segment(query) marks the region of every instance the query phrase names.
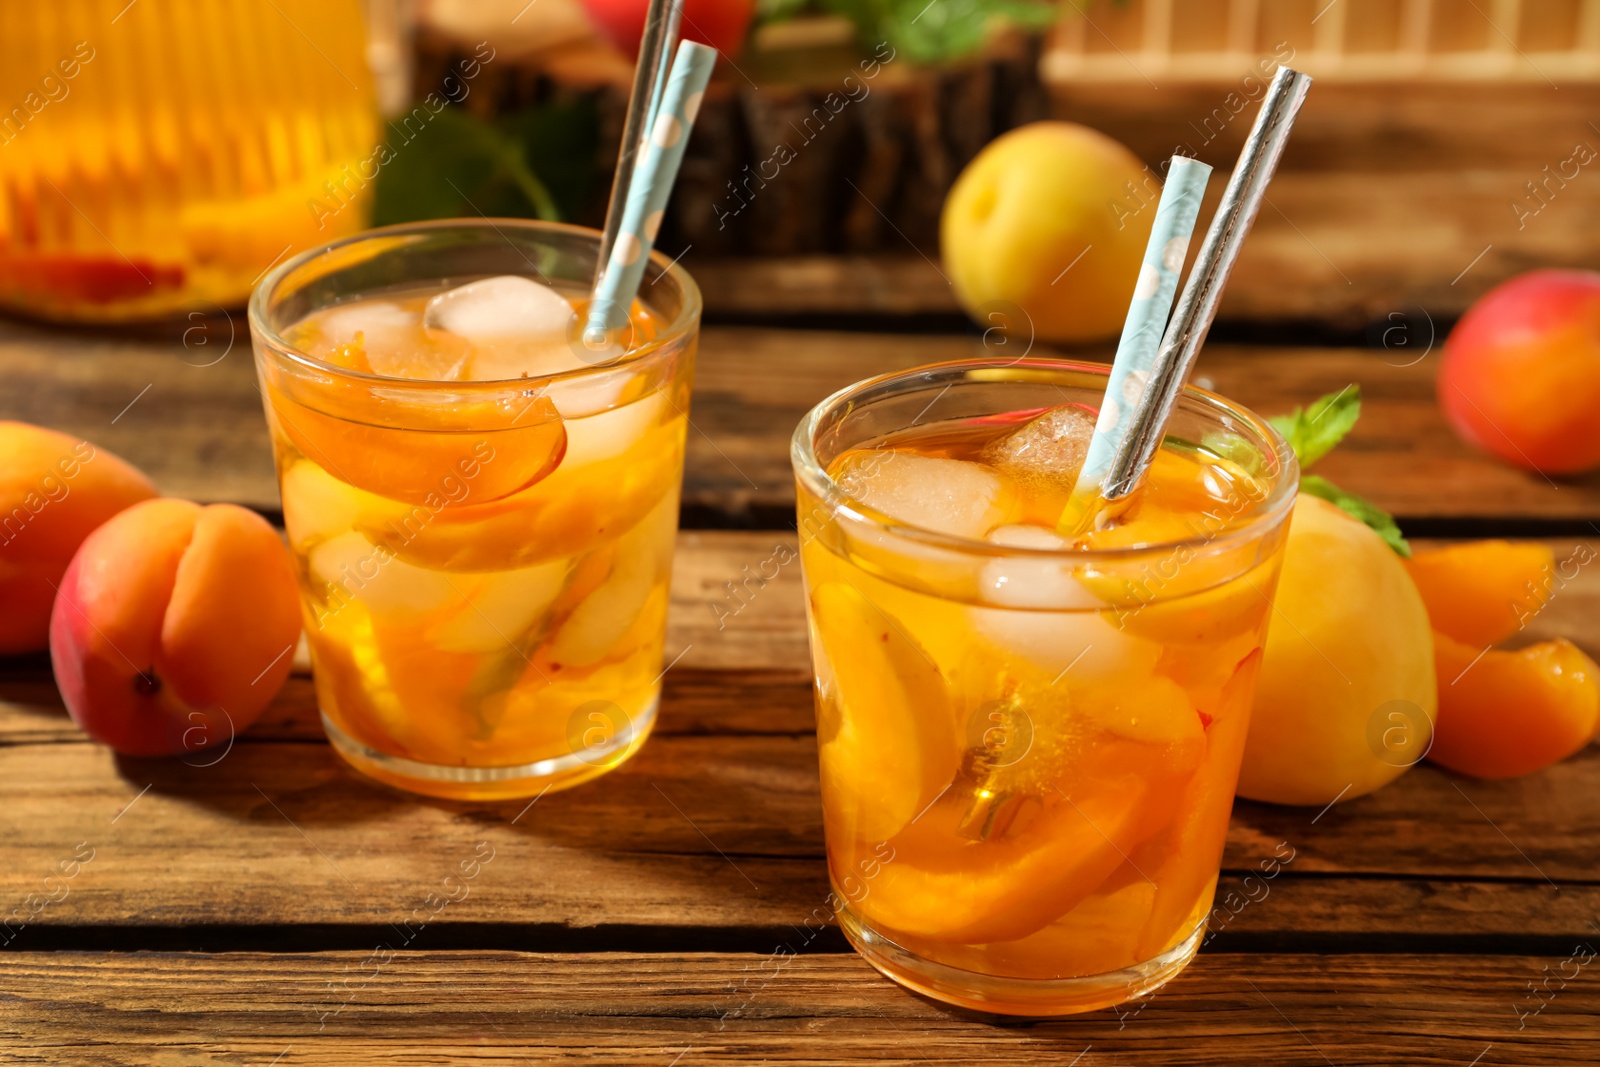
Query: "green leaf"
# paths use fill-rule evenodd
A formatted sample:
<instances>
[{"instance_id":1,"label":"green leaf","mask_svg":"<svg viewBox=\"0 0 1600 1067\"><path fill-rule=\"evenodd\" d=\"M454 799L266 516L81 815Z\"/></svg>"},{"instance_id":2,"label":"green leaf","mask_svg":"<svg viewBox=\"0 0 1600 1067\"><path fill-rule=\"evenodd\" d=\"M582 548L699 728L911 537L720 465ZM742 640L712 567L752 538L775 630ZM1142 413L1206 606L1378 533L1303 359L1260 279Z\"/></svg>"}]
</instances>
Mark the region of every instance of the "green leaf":
<instances>
[{"instance_id":1,"label":"green leaf","mask_svg":"<svg viewBox=\"0 0 1600 1067\"><path fill-rule=\"evenodd\" d=\"M1325 478L1315 475L1303 475L1300 481L1300 491L1330 502L1373 529L1396 553L1408 559L1411 555L1411 549L1392 516L1365 499L1342 490Z\"/></svg>"},{"instance_id":2,"label":"green leaf","mask_svg":"<svg viewBox=\"0 0 1600 1067\"><path fill-rule=\"evenodd\" d=\"M1324 396L1304 410L1298 407L1288 415L1272 417L1269 421L1285 438L1296 455L1302 468L1307 469L1329 452L1342 440L1359 419L1361 407L1359 386L1353 384L1336 393Z\"/></svg>"},{"instance_id":3,"label":"green leaf","mask_svg":"<svg viewBox=\"0 0 1600 1067\"><path fill-rule=\"evenodd\" d=\"M1055 4L1041 0L818 0L818 6L824 11L849 18L856 25L858 41L871 51L885 41L900 55L917 64L932 65L955 60L979 51L997 25L1009 23L1031 31L1042 31L1054 23L1058 14ZM784 8L786 17L793 15L793 8Z\"/></svg>"},{"instance_id":4,"label":"green leaf","mask_svg":"<svg viewBox=\"0 0 1600 1067\"><path fill-rule=\"evenodd\" d=\"M555 220L581 213L596 191L593 104L546 105L492 125L452 105L443 108L418 127L418 119L429 112L420 105L409 117L387 125L389 158L381 164L374 194L374 225L467 215L530 217Z\"/></svg>"}]
</instances>

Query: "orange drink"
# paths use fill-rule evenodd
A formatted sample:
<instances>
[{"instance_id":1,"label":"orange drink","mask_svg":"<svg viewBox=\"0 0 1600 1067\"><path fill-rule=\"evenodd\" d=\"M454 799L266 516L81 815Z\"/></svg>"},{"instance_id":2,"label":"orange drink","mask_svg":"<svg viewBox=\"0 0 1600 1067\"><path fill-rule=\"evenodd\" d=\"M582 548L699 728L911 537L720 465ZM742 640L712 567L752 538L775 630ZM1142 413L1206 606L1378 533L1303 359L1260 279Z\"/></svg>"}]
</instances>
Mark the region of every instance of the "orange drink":
<instances>
[{"instance_id":1,"label":"orange drink","mask_svg":"<svg viewBox=\"0 0 1600 1067\"><path fill-rule=\"evenodd\" d=\"M345 759L370 776L413 790L457 799L528 796L595 777L638 750L656 715L699 303L693 281L663 259L652 260L627 344L592 353L576 337L599 235L572 227L504 220L481 224L453 222L382 229L291 261L263 282L250 306L257 360L280 479L286 532L297 562L319 705L330 740Z\"/></svg>"},{"instance_id":2,"label":"orange drink","mask_svg":"<svg viewBox=\"0 0 1600 1067\"><path fill-rule=\"evenodd\" d=\"M1105 1007L1151 991L1179 972L1198 948L1214 892L1297 472L1292 454L1266 422L1208 393L1185 392L1145 485L1129 508L1086 535L1070 539L1057 531L1104 392L1105 367L1033 360L944 364L860 383L823 402L801 424L794 441L801 543L815 669L820 768L828 861L840 924L861 954L895 981L952 1003L1001 1014L1054 1015Z\"/></svg>"},{"instance_id":3,"label":"orange drink","mask_svg":"<svg viewBox=\"0 0 1600 1067\"><path fill-rule=\"evenodd\" d=\"M56 0L48 4L0 4L0 294L0 308L37 317L104 322L157 318L192 309L212 313L241 303L265 269L295 251L356 233L365 225L379 157L380 124L366 52L367 38L360 0L251 0L199 5L177 0L102 3L89 0Z\"/></svg>"}]
</instances>

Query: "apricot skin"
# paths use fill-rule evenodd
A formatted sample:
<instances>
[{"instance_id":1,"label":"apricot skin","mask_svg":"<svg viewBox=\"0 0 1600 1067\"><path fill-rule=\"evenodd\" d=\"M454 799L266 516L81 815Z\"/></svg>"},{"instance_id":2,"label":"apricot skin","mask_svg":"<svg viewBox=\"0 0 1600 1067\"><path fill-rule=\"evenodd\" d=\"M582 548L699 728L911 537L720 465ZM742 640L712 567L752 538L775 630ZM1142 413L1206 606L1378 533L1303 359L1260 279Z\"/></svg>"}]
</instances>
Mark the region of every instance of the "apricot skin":
<instances>
[{"instance_id":1,"label":"apricot skin","mask_svg":"<svg viewBox=\"0 0 1600 1067\"><path fill-rule=\"evenodd\" d=\"M1491 540L1463 543L1417 552L1404 563L1426 605L1434 630L1479 649L1503 642L1519 631L1550 599L1554 586L1554 551L1543 543Z\"/></svg>"},{"instance_id":2,"label":"apricot skin","mask_svg":"<svg viewBox=\"0 0 1600 1067\"><path fill-rule=\"evenodd\" d=\"M1429 759L1456 772L1486 779L1517 777L1545 768L1579 751L1593 739L1600 725L1600 667L1566 639L1544 642L1515 651L1481 650L1435 633L1439 704Z\"/></svg>"},{"instance_id":3,"label":"apricot skin","mask_svg":"<svg viewBox=\"0 0 1600 1067\"><path fill-rule=\"evenodd\" d=\"M222 744L247 727L271 701L287 677L302 619L291 557L275 531L258 515L231 505L200 506L186 501L159 499L140 503L113 518L86 539L63 577L50 622L50 644L56 680L71 716L87 733L124 754L142 756L174 754Z\"/></svg>"},{"instance_id":4,"label":"apricot skin","mask_svg":"<svg viewBox=\"0 0 1600 1067\"><path fill-rule=\"evenodd\" d=\"M65 570L84 537L112 516L137 502L155 497L156 489L142 473L111 453L71 436L21 422L0 421L0 605L0 655L40 651L48 646L51 607Z\"/></svg>"},{"instance_id":5,"label":"apricot skin","mask_svg":"<svg viewBox=\"0 0 1600 1067\"><path fill-rule=\"evenodd\" d=\"M1593 415L1600 406L1600 272L1546 269L1529 272L1504 282L1482 297L1463 317L1446 342L1437 381L1438 398L1445 417L1462 438L1512 464L1550 474L1582 472L1600 466L1600 423Z\"/></svg>"}]
</instances>

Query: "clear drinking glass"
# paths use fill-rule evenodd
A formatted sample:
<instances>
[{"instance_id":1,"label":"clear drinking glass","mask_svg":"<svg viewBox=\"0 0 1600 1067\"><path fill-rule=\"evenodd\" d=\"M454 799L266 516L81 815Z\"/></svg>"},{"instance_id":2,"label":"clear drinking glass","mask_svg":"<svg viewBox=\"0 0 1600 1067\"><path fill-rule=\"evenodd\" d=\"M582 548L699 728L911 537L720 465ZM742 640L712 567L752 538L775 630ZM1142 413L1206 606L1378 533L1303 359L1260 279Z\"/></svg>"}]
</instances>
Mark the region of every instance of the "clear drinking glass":
<instances>
[{"instance_id":1,"label":"clear drinking glass","mask_svg":"<svg viewBox=\"0 0 1600 1067\"><path fill-rule=\"evenodd\" d=\"M334 312L371 316L374 297L390 318L442 291L484 278L514 275L545 281L581 310L594 269L599 233L582 228L516 220L450 221L385 228L307 253L279 267L260 284L249 306L256 360L279 473L286 531L297 562L319 706L330 741L342 757L369 776L418 792L467 800L524 796L594 778L638 750L656 715L700 298L687 272L653 255L632 314L632 340L624 356L554 374L498 380L420 380L404 334L387 334L382 315L352 343L317 355L291 343ZM411 377L384 376L361 368L395 362ZM503 356L486 342L473 359Z\"/></svg>"},{"instance_id":2,"label":"clear drinking glass","mask_svg":"<svg viewBox=\"0 0 1600 1067\"><path fill-rule=\"evenodd\" d=\"M1180 971L1198 949L1214 892L1297 475L1295 457L1264 420L1214 394L1185 389L1138 505L1118 524L1071 543L1053 531L1072 482L1061 461L1080 445L1105 389L1107 367L1043 360L937 364L860 383L823 400L801 423L791 443L814 666L826 848L838 919L855 948L883 973L918 992L981 1011L1040 1016L1094 1010L1152 991ZM939 515L915 524L894 516Z\"/></svg>"}]
</instances>

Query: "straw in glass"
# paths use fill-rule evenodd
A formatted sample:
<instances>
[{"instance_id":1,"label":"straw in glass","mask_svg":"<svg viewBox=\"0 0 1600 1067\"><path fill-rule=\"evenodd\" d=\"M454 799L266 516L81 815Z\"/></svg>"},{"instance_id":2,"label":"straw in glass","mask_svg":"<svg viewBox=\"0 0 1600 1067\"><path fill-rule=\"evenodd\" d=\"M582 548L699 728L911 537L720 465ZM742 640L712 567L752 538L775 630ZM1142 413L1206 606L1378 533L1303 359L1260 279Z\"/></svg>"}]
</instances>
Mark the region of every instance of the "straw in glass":
<instances>
[{"instance_id":1,"label":"straw in glass","mask_svg":"<svg viewBox=\"0 0 1600 1067\"><path fill-rule=\"evenodd\" d=\"M1096 505L1102 484L1133 406L1149 377L1170 312L1190 240L1212 167L1189 157L1174 156L1170 162L1136 284L1086 457L1060 525L1074 531L1081 523L1082 516Z\"/></svg>"},{"instance_id":2,"label":"straw in glass","mask_svg":"<svg viewBox=\"0 0 1600 1067\"><path fill-rule=\"evenodd\" d=\"M679 46L628 192L628 197L615 243L603 268L590 305L583 339L585 345L598 348L605 344L611 331L627 323L627 312L637 292L701 102L718 54L714 48L684 40Z\"/></svg>"},{"instance_id":3,"label":"straw in glass","mask_svg":"<svg viewBox=\"0 0 1600 1067\"><path fill-rule=\"evenodd\" d=\"M668 59L677 45L683 0L650 0L636 62L635 77L629 102L595 270L594 288L598 289L617 236L643 139L659 104L669 66Z\"/></svg>"},{"instance_id":4,"label":"straw in glass","mask_svg":"<svg viewBox=\"0 0 1600 1067\"><path fill-rule=\"evenodd\" d=\"M1263 201L1265 192L1288 140L1292 125L1311 83L1311 77L1286 67L1280 67L1264 100L1185 285L1143 389L1125 422L1100 489L1099 498L1113 507L1140 487L1164 434L1166 422L1214 318L1226 280ZM1092 510L1078 530L1096 520Z\"/></svg>"}]
</instances>

